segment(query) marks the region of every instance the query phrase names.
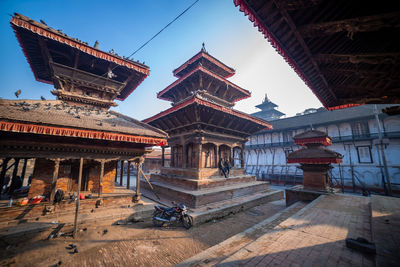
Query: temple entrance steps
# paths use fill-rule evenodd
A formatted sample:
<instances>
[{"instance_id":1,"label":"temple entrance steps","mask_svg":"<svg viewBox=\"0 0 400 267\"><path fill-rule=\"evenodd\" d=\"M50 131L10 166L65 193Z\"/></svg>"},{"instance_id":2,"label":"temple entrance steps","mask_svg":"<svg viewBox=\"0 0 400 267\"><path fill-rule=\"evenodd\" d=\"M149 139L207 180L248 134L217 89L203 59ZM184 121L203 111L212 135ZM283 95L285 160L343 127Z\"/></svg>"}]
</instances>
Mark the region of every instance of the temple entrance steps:
<instances>
[{"instance_id":1,"label":"temple entrance steps","mask_svg":"<svg viewBox=\"0 0 400 267\"><path fill-rule=\"evenodd\" d=\"M187 189L186 187L178 186L173 183L167 183L163 181L151 181L154 191L159 195L173 197L175 202L183 203L191 208L198 208L205 205L226 200L230 200L248 195L252 195L256 193L269 192L269 183L265 182L257 181L253 178L253 181L239 182L231 184L225 184L221 186L209 187L198 189ZM151 190L148 184L144 182L142 184L144 189Z\"/></svg>"},{"instance_id":2,"label":"temple entrance steps","mask_svg":"<svg viewBox=\"0 0 400 267\"><path fill-rule=\"evenodd\" d=\"M184 266L194 266L198 267L209 266L213 266L217 265L236 253L240 252L241 249L246 249L247 246L255 241L263 235L274 230L275 227L296 213L308 204L305 202L298 202L292 205L248 229L241 233L237 234L226 240L192 257L175 266L183 267Z\"/></svg>"}]
</instances>

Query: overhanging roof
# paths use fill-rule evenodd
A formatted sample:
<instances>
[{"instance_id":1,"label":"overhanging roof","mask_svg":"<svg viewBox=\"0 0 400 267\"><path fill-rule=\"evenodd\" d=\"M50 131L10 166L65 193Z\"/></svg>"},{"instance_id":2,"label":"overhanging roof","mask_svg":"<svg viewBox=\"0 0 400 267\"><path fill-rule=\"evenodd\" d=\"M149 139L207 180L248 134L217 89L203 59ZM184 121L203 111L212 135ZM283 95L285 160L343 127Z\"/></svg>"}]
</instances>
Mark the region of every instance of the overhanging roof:
<instances>
[{"instance_id":1,"label":"overhanging roof","mask_svg":"<svg viewBox=\"0 0 400 267\"><path fill-rule=\"evenodd\" d=\"M104 52L81 41L75 38L70 37L58 30L58 31L46 25L16 13L12 18L10 23L14 30L19 42L30 65L36 80L47 83L53 84L53 75L49 57L51 57L51 61L58 63L100 76L104 76L110 66L113 68L112 72L117 76L112 79L123 84L117 99L124 100L149 74L149 67L145 65L119 56L115 54ZM74 66L75 62L79 62L78 66Z\"/></svg>"},{"instance_id":2,"label":"overhanging roof","mask_svg":"<svg viewBox=\"0 0 400 267\"><path fill-rule=\"evenodd\" d=\"M302 1L288 0L275 1L271 0L234 0L234 4L240 7L240 11L244 12L259 30L285 59L316 95L326 108L331 109L343 108L366 103L400 103L400 38L396 38L400 33L400 10L397 1L388 1L306 0Z\"/></svg>"}]
</instances>

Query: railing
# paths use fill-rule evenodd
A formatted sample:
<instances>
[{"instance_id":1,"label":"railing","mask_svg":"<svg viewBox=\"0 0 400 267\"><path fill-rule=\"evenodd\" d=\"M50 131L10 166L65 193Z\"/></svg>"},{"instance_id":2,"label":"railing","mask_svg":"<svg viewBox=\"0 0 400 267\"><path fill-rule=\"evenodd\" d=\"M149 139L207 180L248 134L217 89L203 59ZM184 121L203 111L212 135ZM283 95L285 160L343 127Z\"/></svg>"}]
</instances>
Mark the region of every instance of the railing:
<instances>
[{"instance_id":1,"label":"railing","mask_svg":"<svg viewBox=\"0 0 400 267\"><path fill-rule=\"evenodd\" d=\"M378 139L379 137L378 133L368 133L370 134L354 135L335 137L331 137L332 141L332 143L337 143L353 141L362 141L369 140ZM294 145L294 141L289 141L285 142L276 142L272 143L258 144L246 145L246 149L259 149L263 148L282 147L292 146ZM396 131L398 132L389 132L383 133L382 138L400 138L400 131Z\"/></svg>"}]
</instances>

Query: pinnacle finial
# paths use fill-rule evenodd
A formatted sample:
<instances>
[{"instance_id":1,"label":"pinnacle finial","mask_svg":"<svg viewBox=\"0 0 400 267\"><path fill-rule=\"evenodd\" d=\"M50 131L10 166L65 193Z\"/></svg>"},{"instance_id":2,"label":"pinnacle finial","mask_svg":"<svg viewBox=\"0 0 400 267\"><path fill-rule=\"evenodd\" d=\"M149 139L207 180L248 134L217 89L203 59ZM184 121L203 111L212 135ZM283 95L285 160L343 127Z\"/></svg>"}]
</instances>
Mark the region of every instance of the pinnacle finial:
<instances>
[{"instance_id":1,"label":"pinnacle finial","mask_svg":"<svg viewBox=\"0 0 400 267\"><path fill-rule=\"evenodd\" d=\"M269 97L268 99L267 93L265 93L265 97L264 102L270 102Z\"/></svg>"},{"instance_id":2,"label":"pinnacle finial","mask_svg":"<svg viewBox=\"0 0 400 267\"><path fill-rule=\"evenodd\" d=\"M202 46L202 50L205 51L206 51L205 47L205 43L203 41Z\"/></svg>"}]
</instances>

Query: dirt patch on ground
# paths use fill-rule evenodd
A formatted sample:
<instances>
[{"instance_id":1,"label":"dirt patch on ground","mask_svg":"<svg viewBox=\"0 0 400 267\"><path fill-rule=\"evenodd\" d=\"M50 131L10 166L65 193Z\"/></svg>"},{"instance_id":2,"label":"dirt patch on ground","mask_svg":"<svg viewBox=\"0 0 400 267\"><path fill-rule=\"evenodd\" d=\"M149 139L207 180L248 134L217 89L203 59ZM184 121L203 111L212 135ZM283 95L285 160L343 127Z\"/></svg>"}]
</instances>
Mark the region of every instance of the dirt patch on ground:
<instances>
[{"instance_id":1,"label":"dirt patch on ground","mask_svg":"<svg viewBox=\"0 0 400 267\"><path fill-rule=\"evenodd\" d=\"M173 225L157 228L152 225L151 221L137 222L124 225L111 225L110 221L99 224L93 224L81 226L88 229L80 231L77 240L67 236L61 236L55 239L45 240L51 231L46 231L29 236L22 237L15 239L0 240L0 266L50 266L60 262L62 266L170 266L178 263L246 229L284 209L286 204L281 200L255 207L243 212L218 220L212 221L190 229L186 230L180 225ZM75 248L70 248L71 243L76 246L78 252L74 253ZM65 232L71 229L66 228L61 231Z\"/></svg>"}]
</instances>

